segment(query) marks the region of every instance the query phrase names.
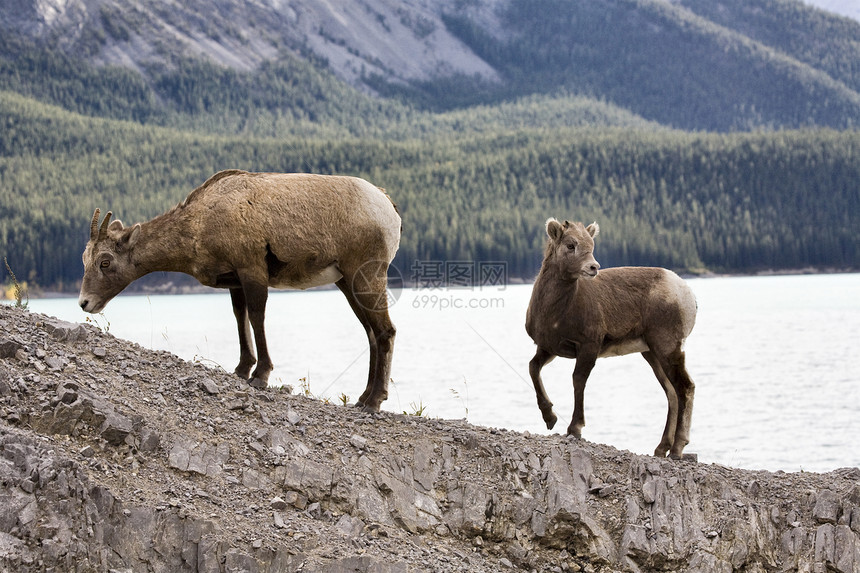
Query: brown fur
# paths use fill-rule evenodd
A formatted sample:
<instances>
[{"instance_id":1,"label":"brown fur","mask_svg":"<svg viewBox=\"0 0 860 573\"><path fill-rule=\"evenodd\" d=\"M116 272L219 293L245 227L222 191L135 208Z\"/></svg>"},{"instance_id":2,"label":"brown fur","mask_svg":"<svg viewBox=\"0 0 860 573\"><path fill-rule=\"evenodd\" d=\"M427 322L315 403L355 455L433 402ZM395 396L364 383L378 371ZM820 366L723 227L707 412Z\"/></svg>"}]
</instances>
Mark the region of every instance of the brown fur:
<instances>
[{"instance_id":1,"label":"brown fur","mask_svg":"<svg viewBox=\"0 0 860 573\"><path fill-rule=\"evenodd\" d=\"M654 455L680 457L688 441L695 386L686 371L683 344L695 323L696 305L693 293L680 277L664 268L626 267L598 271L599 266L593 256L594 238L600 229L594 224L585 227L580 223L560 223L553 218L546 222L548 238L541 270L536 280L526 318L526 330L537 346L537 353L530 363L530 374L535 387L538 403L548 428L552 428L557 420L540 378L540 369L556 356L576 359L573 379L575 402L573 417L566 433L579 437L585 424L583 400L586 381L598 357L642 352L667 395L669 410L662 439Z\"/></svg>"},{"instance_id":2,"label":"brown fur","mask_svg":"<svg viewBox=\"0 0 860 573\"><path fill-rule=\"evenodd\" d=\"M395 331L388 314L386 292L388 266L399 246L401 219L389 197L382 190L359 178L302 174L249 173L236 170L217 172L173 209L147 222L125 227L117 220L109 224L110 212L98 228L99 209L94 213L90 238L83 255L85 270L79 303L86 312L99 312L106 303L135 279L154 271L172 271L188 273L206 286L229 288L238 325L241 357L235 372L257 386L264 386L272 369L263 326L268 287L303 288L333 282L341 289L367 332L371 353L368 385L357 404L375 411L386 397ZM256 344L257 358L251 345L252 334Z\"/></svg>"}]
</instances>

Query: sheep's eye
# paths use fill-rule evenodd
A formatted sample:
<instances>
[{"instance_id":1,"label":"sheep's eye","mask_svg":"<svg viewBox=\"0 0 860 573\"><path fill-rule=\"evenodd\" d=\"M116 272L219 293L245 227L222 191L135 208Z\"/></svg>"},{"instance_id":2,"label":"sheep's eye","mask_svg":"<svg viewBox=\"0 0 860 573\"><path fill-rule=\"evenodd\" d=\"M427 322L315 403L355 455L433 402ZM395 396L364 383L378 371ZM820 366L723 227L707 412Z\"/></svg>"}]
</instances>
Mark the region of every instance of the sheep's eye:
<instances>
[{"instance_id":1,"label":"sheep's eye","mask_svg":"<svg viewBox=\"0 0 860 573\"><path fill-rule=\"evenodd\" d=\"M101 260L100 267L104 269L105 269L109 267L110 265L110 261L106 259L102 261Z\"/></svg>"},{"instance_id":2,"label":"sheep's eye","mask_svg":"<svg viewBox=\"0 0 860 573\"><path fill-rule=\"evenodd\" d=\"M567 248L572 251L573 249L574 251L577 245L576 244L576 243L571 243L567 245Z\"/></svg>"}]
</instances>

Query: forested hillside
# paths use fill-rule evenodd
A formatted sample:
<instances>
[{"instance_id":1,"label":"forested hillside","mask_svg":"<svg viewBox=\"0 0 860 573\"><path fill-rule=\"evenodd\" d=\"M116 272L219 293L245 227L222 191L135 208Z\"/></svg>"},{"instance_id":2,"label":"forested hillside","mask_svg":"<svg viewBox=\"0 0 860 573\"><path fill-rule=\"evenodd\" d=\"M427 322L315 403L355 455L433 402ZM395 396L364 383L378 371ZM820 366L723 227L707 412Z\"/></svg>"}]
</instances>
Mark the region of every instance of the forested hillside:
<instances>
[{"instance_id":1,"label":"forested hillside","mask_svg":"<svg viewBox=\"0 0 860 573\"><path fill-rule=\"evenodd\" d=\"M520 129L509 133L443 136L417 141L282 141L231 136L200 136L167 129L75 116L56 109L36 106L21 97L5 95L2 99L7 128L0 135L0 242L18 275L43 285L71 286L81 275L80 258L93 208L109 209L128 223L149 218L170 208L212 173L223 168L351 174L362 176L387 189L404 214L404 236L396 263L406 277L415 260L507 261L510 277L531 277L539 267L545 219L549 216L600 221L603 231L597 255L603 265L656 264L683 270L751 271L763 268L851 267L860 259L858 200L860 133L831 131L725 135L611 128Z\"/></svg>"},{"instance_id":2,"label":"forested hillside","mask_svg":"<svg viewBox=\"0 0 860 573\"><path fill-rule=\"evenodd\" d=\"M410 77L405 71L384 73L385 55L347 84L337 58L341 49L360 59L368 55L329 29L328 57L316 52L319 38L298 44L294 33L271 57L251 66L226 66L216 59L183 55L175 45L161 44L161 59L104 66L105 54L147 29L145 4L120 19L116 11L74 11L90 0L71 0L53 28L44 22L0 35L0 252L20 278L46 287L74 290L82 274L80 259L93 210L99 207L130 223L165 212L215 171L234 167L254 171L298 171L360 175L387 189L404 214L404 235L396 264L407 280L415 261L505 261L509 277L530 278L538 271L547 216L601 222L597 257L603 266L630 264L662 265L684 271L750 272L765 269L860 267L860 95L860 25L816 11L792 0L766 0L668 3L645 0L442 1L418 20L419 3L402 2L402 11L369 17L386 46L405 25L427 50L442 34L494 70L492 74L441 73ZM245 30L208 31L207 42L240 57ZM74 23L94 27L57 41L57 35ZM182 22L183 33L193 37L195 21ZM183 7L186 15L207 6L202 2ZM300 24L302 3L293 3ZM349 2L326 4L333 11Z\"/></svg>"}]
</instances>

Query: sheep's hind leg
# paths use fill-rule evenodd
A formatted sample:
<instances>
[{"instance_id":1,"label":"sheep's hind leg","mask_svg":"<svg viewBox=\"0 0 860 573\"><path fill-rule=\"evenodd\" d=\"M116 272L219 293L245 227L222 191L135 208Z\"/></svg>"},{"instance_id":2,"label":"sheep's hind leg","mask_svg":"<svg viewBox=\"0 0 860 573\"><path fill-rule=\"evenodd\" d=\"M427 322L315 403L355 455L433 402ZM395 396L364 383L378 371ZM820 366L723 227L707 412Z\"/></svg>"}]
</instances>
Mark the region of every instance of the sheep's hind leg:
<instances>
[{"instance_id":1,"label":"sheep's hind leg","mask_svg":"<svg viewBox=\"0 0 860 573\"><path fill-rule=\"evenodd\" d=\"M372 261L362 266L349 282L344 278L336 283L345 295L350 305L366 330L370 349L370 360L367 387L356 403L356 406L372 412L379 411L382 402L387 398L396 329L390 319L388 311L386 264L376 261Z\"/></svg>"},{"instance_id":2,"label":"sheep's hind leg","mask_svg":"<svg viewBox=\"0 0 860 573\"><path fill-rule=\"evenodd\" d=\"M674 459L696 459L696 454L684 454L683 449L689 442L692 411L695 391L695 386L688 373L685 366L685 353L679 349L669 359L669 366L667 374L672 381L678 397L677 427L676 429L674 443L669 453L670 457Z\"/></svg>"},{"instance_id":3,"label":"sheep's hind leg","mask_svg":"<svg viewBox=\"0 0 860 573\"><path fill-rule=\"evenodd\" d=\"M251 337L252 335L244 292L241 288L231 288L230 292L233 311L237 322L240 351L240 357L239 362L234 372L238 376L247 380L250 376L251 369L257 361L251 343Z\"/></svg>"},{"instance_id":4,"label":"sheep's hind leg","mask_svg":"<svg viewBox=\"0 0 860 573\"><path fill-rule=\"evenodd\" d=\"M387 310L370 313L369 319L376 343L376 347L371 349L372 354L375 350L376 357L370 361L375 370L369 383L370 392L364 399L364 407L371 411L379 411L381 404L388 396L388 385L390 378L391 366L396 329L391 321Z\"/></svg>"},{"instance_id":5,"label":"sheep's hind leg","mask_svg":"<svg viewBox=\"0 0 860 573\"><path fill-rule=\"evenodd\" d=\"M553 405L546 392L541 379L540 374L541 369L548 363L554 359L554 355L538 347L535 355L529 364L529 373L535 389L538 406L542 414L543 419L548 429L552 429L557 421L557 417L553 410Z\"/></svg>"},{"instance_id":6,"label":"sheep's hind leg","mask_svg":"<svg viewBox=\"0 0 860 573\"><path fill-rule=\"evenodd\" d=\"M668 410L666 423L661 441L654 452L654 456L659 457L665 457L673 445L676 433L678 409L678 400L676 392L671 382L664 371L656 357L651 351L646 351L641 354L651 367L655 375L665 392L668 402Z\"/></svg>"},{"instance_id":7,"label":"sheep's hind leg","mask_svg":"<svg viewBox=\"0 0 860 573\"><path fill-rule=\"evenodd\" d=\"M376 364L378 357L376 350L376 339L367 316L366 311L357 301L349 283L345 278L342 278L335 283L344 295L354 313L359 320L365 331L368 341L370 352L370 356L367 387L356 402L356 407L364 408L372 388L370 382L373 378L376 368Z\"/></svg>"}]
</instances>

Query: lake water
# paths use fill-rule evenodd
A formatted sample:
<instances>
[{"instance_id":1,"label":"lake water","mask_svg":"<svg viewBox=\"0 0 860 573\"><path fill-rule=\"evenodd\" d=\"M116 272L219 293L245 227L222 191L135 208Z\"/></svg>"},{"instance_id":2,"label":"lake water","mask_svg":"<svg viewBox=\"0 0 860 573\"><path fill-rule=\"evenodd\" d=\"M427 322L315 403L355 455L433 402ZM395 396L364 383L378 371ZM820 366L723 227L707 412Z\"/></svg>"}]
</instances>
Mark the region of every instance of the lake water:
<instances>
[{"instance_id":1,"label":"lake water","mask_svg":"<svg viewBox=\"0 0 860 573\"><path fill-rule=\"evenodd\" d=\"M700 462L752 469L822 471L860 464L860 274L689 279L699 303L697 324L687 343L687 366L697 387L690 443L685 451L698 453ZM398 330L390 390L383 410L412 413L421 406L428 417L465 418L473 424L546 434L527 369L535 347L523 329L531 288L530 284L470 290L403 290L390 312ZM299 379L308 379L311 393L337 401L342 392L354 400L365 387L368 356L366 336L339 290L272 293L269 298L266 328L275 369L269 383L300 386ZM150 348L168 350L188 360L201 360L232 372L238 357L238 342L227 293L195 295L119 296L95 320L113 334ZM638 355L599 359L586 387L584 439L649 455L660 440L667 407L665 396L646 362ZM556 359L543 370L544 384L560 418L555 431L565 431L573 410L572 360ZM31 310L82 323L86 316L72 299L30 300Z\"/></svg>"}]
</instances>

